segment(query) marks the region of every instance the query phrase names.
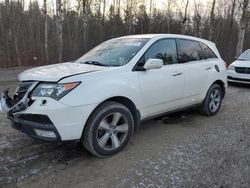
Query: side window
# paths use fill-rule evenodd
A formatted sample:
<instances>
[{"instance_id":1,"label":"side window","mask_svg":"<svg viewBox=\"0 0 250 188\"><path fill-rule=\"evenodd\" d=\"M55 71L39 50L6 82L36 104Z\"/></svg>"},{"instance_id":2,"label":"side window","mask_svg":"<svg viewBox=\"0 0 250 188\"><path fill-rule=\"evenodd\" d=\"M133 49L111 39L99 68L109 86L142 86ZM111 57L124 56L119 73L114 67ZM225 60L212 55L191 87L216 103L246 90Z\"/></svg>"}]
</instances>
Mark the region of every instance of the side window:
<instances>
[{"instance_id":1,"label":"side window","mask_svg":"<svg viewBox=\"0 0 250 188\"><path fill-rule=\"evenodd\" d=\"M217 58L217 57L211 49L206 45L202 43L203 48L204 52L204 59Z\"/></svg>"},{"instance_id":2,"label":"side window","mask_svg":"<svg viewBox=\"0 0 250 188\"><path fill-rule=\"evenodd\" d=\"M192 61L198 61L203 59L203 51L201 47L199 42L190 40L183 39L179 39L179 46L180 50L179 55L179 61L180 63L184 63Z\"/></svg>"},{"instance_id":3,"label":"side window","mask_svg":"<svg viewBox=\"0 0 250 188\"><path fill-rule=\"evenodd\" d=\"M175 39L163 39L165 40L160 40L153 44L145 54L144 57L145 63L148 59L153 58L162 59L164 65L172 64L176 64L178 62L177 59L177 52L176 43Z\"/></svg>"}]
</instances>

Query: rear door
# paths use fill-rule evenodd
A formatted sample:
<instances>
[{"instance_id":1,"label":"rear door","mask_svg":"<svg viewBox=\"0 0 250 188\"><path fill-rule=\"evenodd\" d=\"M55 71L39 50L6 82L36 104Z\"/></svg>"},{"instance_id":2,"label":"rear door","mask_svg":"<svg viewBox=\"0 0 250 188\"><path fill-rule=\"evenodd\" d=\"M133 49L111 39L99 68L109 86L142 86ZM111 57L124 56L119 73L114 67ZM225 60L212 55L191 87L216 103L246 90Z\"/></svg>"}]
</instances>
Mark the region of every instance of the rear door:
<instances>
[{"instance_id":1,"label":"rear door","mask_svg":"<svg viewBox=\"0 0 250 188\"><path fill-rule=\"evenodd\" d=\"M198 102L200 102L200 98L204 92L204 88L207 88L210 83L210 73L212 70L212 66L211 62L204 58L204 54L203 49L200 42L192 40L182 39L178 39L179 55L179 62L184 65L183 66L185 74L185 79L184 96L186 100L185 103L186 105L191 104L189 105L194 104Z\"/></svg>"}]
</instances>

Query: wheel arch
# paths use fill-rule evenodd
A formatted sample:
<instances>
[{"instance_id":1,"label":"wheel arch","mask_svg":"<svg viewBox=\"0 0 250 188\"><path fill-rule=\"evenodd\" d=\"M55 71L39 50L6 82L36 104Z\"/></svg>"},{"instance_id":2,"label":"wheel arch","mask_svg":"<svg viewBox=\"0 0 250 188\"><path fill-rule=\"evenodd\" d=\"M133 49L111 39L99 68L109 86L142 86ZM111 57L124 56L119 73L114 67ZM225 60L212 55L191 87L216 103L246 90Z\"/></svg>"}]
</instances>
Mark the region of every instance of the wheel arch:
<instances>
[{"instance_id":1,"label":"wheel arch","mask_svg":"<svg viewBox=\"0 0 250 188\"><path fill-rule=\"evenodd\" d=\"M101 103L101 104L107 101L111 101L119 103L127 107L131 112L132 113L135 125L135 129L136 131L139 127L141 116L139 109L137 108L134 102L130 99L126 97L122 96L114 96L116 97L112 97L107 99Z\"/></svg>"},{"instance_id":2,"label":"wheel arch","mask_svg":"<svg viewBox=\"0 0 250 188\"><path fill-rule=\"evenodd\" d=\"M137 130L138 130L140 124L141 116L139 109L137 108L134 102L130 99L126 97L122 96L113 96L115 97L111 97L104 100L94 108L92 112L90 114L86 122L86 124L89 120L89 119L93 113L99 106L108 101L116 102L121 104L128 108L131 112L134 120L134 129ZM83 130L84 132L85 127L85 125Z\"/></svg>"},{"instance_id":3,"label":"wheel arch","mask_svg":"<svg viewBox=\"0 0 250 188\"><path fill-rule=\"evenodd\" d=\"M223 95L223 99L225 96L226 92L225 83L221 80L217 80L211 85L216 84L218 84L222 89Z\"/></svg>"}]
</instances>

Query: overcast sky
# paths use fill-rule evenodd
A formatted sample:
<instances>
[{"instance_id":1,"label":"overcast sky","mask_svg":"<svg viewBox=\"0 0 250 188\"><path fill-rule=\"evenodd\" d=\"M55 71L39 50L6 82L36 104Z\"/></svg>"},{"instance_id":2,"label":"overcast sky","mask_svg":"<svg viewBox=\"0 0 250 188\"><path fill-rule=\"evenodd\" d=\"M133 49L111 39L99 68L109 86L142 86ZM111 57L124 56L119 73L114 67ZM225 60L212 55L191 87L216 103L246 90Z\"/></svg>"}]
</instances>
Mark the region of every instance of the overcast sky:
<instances>
[{"instance_id":1,"label":"overcast sky","mask_svg":"<svg viewBox=\"0 0 250 188\"><path fill-rule=\"evenodd\" d=\"M211 1L213 0L190 0L189 11L191 11L192 13L194 2L194 1L199 4L199 3L202 4L202 8L205 9L211 6ZM154 7L158 9L162 9L166 8L168 0L153 0L154 4ZM176 7L174 7L182 10L185 5L186 1L187 0L172 0L170 1L175 1ZM55 9L55 1L57 0L47 0L47 5L49 10L51 10ZM68 0L68 5L69 3L70 8L75 9L77 5L76 0ZM35 0L24 0L25 4L25 8L28 8L30 2L35 1L37 1ZM142 2L146 2L146 5L148 9L150 0L142 0L140 1ZM111 5L113 1L114 0L106 0L107 4L107 5ZM37 0L41 7L43 6L43 0ZM121 2L126 2L125 0L121 0ZM139 3L138 2L138 6L141 4L143 3ZM1 3L1 1L3 2L5 0L0 0ZM224 0L220 0L222 1Z\"/></svg>"}]
</instances>

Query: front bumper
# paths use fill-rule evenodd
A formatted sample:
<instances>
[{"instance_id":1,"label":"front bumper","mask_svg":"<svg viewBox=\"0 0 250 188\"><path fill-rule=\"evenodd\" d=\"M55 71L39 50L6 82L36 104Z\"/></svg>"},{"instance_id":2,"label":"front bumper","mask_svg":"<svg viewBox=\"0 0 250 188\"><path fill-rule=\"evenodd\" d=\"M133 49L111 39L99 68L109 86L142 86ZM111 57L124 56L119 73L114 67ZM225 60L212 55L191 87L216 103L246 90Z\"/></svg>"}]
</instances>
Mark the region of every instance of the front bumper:
<instances>
[{"instance_id":1,"label":"front bumper","mask_svg":"<svg viewBox=\"0 0 250 188\"><path fill-rule=\"evenodd\" d=\"M61 137L57 130L49 118L45 115L23 114L20 114L15 117L8 115L8 119L12 121L12 127L16 129L21 131L25 133L29 136L35 139L52 142L62 142ZM44 136L44 134L50 135L48 136Z\"/></svg>"},{"instance_id":2,"label":"front bumper","mask_svg":"<svg viewBox=\"0 0 250 188\"><path fill-rule=\"evenodd\" d=\"M27 134L33 138L46 141L54 141L59 142L77 140L81 138L84 127L89 116L96 106L98 104L92 104L80 106L72 106L50 98L42 97L30 97L29 94L16 104L14 106L10 105L12 98L9 97L5 91L2 96L1 103L2 109L7 113L7 117L12 121L13 127ZM50 136L46 136L47 133Z\"/></svg>"},{"instance_id":3,"label":"front bumper","mask_svg":"<svg viewBox=\"0 0 250 188\"><path fill-rule=\"evenodd\" d=\"M237 73L233 70L228 70L227 78L228 82L240 83L249 84L250 84L250 74L245 74Z\"/></svg>"},{"instance_id":4,"label":"front bumper","mask_svg":"<svg viewBox=\"0 0 250 188\"><path fill-rule=\"evenodd\" d=\"M32 89L38 84L36 83L31 85L31 89L29 89L23 97L23 98L19 100L15 105L14 102L14 96L13 98L9 97L8 92L8 90L5 90L2 94L1 101L1 106L3 110L7 113L7 117L12 123L12 127L25 133L31 137L35 139L37 139L45 141L50 141L61 142L62 140L60 135L55 127L52 122L47 115L35 114L27 114L19 113L26 110L33 102L30 97L29 94ZM29 102L32 101L32 103Z\"/></svg>"}]
</instances>

